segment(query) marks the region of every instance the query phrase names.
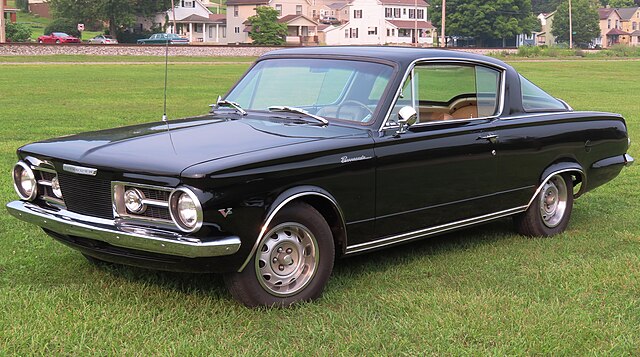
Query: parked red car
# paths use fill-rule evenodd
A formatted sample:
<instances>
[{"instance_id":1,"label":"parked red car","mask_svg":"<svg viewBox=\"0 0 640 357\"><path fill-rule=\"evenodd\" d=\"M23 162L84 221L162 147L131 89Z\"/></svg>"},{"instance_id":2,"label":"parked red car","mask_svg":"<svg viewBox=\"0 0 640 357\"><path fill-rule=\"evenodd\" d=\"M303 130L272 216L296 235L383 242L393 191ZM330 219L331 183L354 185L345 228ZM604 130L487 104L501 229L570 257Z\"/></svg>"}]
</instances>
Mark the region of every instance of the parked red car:
<instances>
[{"instance_id":1,"label":"parked red car","mask_svg":"<svg viewBox=\"0 0 640 357\"><path fill-rule=\"evenodd\" d=\"M50 34L38 37L37 42L40 43L79 43L82 41L77 38L62 32L54 32Z\"/></svg>"}]
</instances>

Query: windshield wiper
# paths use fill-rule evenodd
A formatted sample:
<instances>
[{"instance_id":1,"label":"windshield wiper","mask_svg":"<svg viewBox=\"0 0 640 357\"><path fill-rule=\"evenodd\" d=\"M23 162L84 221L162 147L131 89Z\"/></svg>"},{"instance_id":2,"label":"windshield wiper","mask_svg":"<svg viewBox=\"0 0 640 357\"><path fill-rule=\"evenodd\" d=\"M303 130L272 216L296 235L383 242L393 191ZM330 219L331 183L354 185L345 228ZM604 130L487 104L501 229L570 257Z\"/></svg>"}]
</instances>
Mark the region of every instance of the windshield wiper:
<instances>
[{"instance_id":1,"label":"windshield wiper","mask_svg":"<svg viewBox=\"0 0 640 357\"><path fill-rule=\"evenodd\" d=\"M285 112L301 114L312 118L316 120L324 125L328 125L329 121L326 119L322 117L312 114L305 110L300 108L295 107L283 106L271 106L267 109L272 112Z\"/></svg>"},{"instance_id":2,"label":"windshield wiper","mask_svg":"<svg viewBox=\"0 0 640 357\"><path fill-rule=\"evenodd\" d=\"M210 105L211 107L216 109L222 106L230 107L234 109L242 115L244 116L248 114L247 113L238 103L232 101L224 100L219 97L216 103Z\"/></svg>"}]
</instances>

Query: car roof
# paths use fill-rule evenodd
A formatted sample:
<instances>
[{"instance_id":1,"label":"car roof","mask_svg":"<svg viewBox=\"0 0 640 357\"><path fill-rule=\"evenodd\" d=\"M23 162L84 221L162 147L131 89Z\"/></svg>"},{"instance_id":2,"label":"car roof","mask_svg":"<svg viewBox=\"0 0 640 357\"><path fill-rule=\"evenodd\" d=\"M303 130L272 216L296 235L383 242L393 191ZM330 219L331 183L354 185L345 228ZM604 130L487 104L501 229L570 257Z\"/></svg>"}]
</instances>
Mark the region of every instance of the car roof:
<instances>
[{"instance_id":1,"label":"car roof","mask_svg":"<svg viewBox=\"0 0 640 357\"><path fill-rule=\"evenodd\" d=\"M286 49L281 49L269 52L264 55L265 57L274 56L338 56L342 57L347 56L372 58L381 59L406 65L416 60L423 59L437 59L441 58L478 61L490 63L505 68L510 66L497 59L477 54L453 50L429 48L420 48L389 46L319 46L317 47L306 47Z\"/></svg>"}]
</instances>

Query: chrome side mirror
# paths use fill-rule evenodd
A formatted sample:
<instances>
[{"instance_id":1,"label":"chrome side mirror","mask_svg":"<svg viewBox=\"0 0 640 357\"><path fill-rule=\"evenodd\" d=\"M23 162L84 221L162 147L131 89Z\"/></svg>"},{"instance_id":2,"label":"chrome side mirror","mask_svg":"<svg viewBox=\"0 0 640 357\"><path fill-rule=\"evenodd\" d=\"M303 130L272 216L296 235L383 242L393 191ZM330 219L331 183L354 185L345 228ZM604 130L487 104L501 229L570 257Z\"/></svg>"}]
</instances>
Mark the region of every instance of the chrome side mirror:
<instances>
[{"instance_id":1,"label":"chrome side mirror","mask_svg":"<svg viewBox=\"0 0 640 357\"><path fill-rule=\"evenodd\" d=\"M410 126L414 125L417 121L417 112L413 107L409 106L403 106L399 111L397 115L398 117L397 121L399 125L399 129L395 134L395 136L405 133Z\"/></svg>"}]
</instances>

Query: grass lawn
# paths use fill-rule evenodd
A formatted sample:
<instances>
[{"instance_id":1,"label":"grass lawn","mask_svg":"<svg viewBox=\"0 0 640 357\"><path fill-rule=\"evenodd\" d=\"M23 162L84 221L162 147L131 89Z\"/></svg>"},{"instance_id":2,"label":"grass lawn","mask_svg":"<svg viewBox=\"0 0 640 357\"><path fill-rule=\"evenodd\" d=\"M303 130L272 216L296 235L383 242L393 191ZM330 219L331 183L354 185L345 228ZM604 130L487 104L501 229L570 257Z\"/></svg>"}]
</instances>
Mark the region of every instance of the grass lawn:
<instances>
[{"instance_id":1,"label":"grass lawn","mask_svg":"<svg viewBox=\"0 0 640 357\"><path fill-rule=\"evenodd\" d=\"M640 168L636 165L624 170L619 178L577 200L567 232L551 239L529 239L514 234L509 219L411 244L339 261L322 299L290 309L248 310L232 300L219 276L166 273L127 267L98 268L87 263L80 254L52 240L35 227L12 218L2 209L0 215L0 302L0 355L62 354L67 355L234 355L238 354L299 355L591 355L595 354L640 355ZM31 141L89 130L161 119L164 66L157 64L133 65L0 65L0 72L0 204L16 199L10 178L16 148ZM633 141L630 154L639 159L640 117L640 66L635 62L571 62L513 63L526 77L577 108L621 112L626 118ZM174 64L170 65L168 113L173 118L205 112L218 94L223 94L249 65L218 65Z\"/></svg>"}]
</instances>

